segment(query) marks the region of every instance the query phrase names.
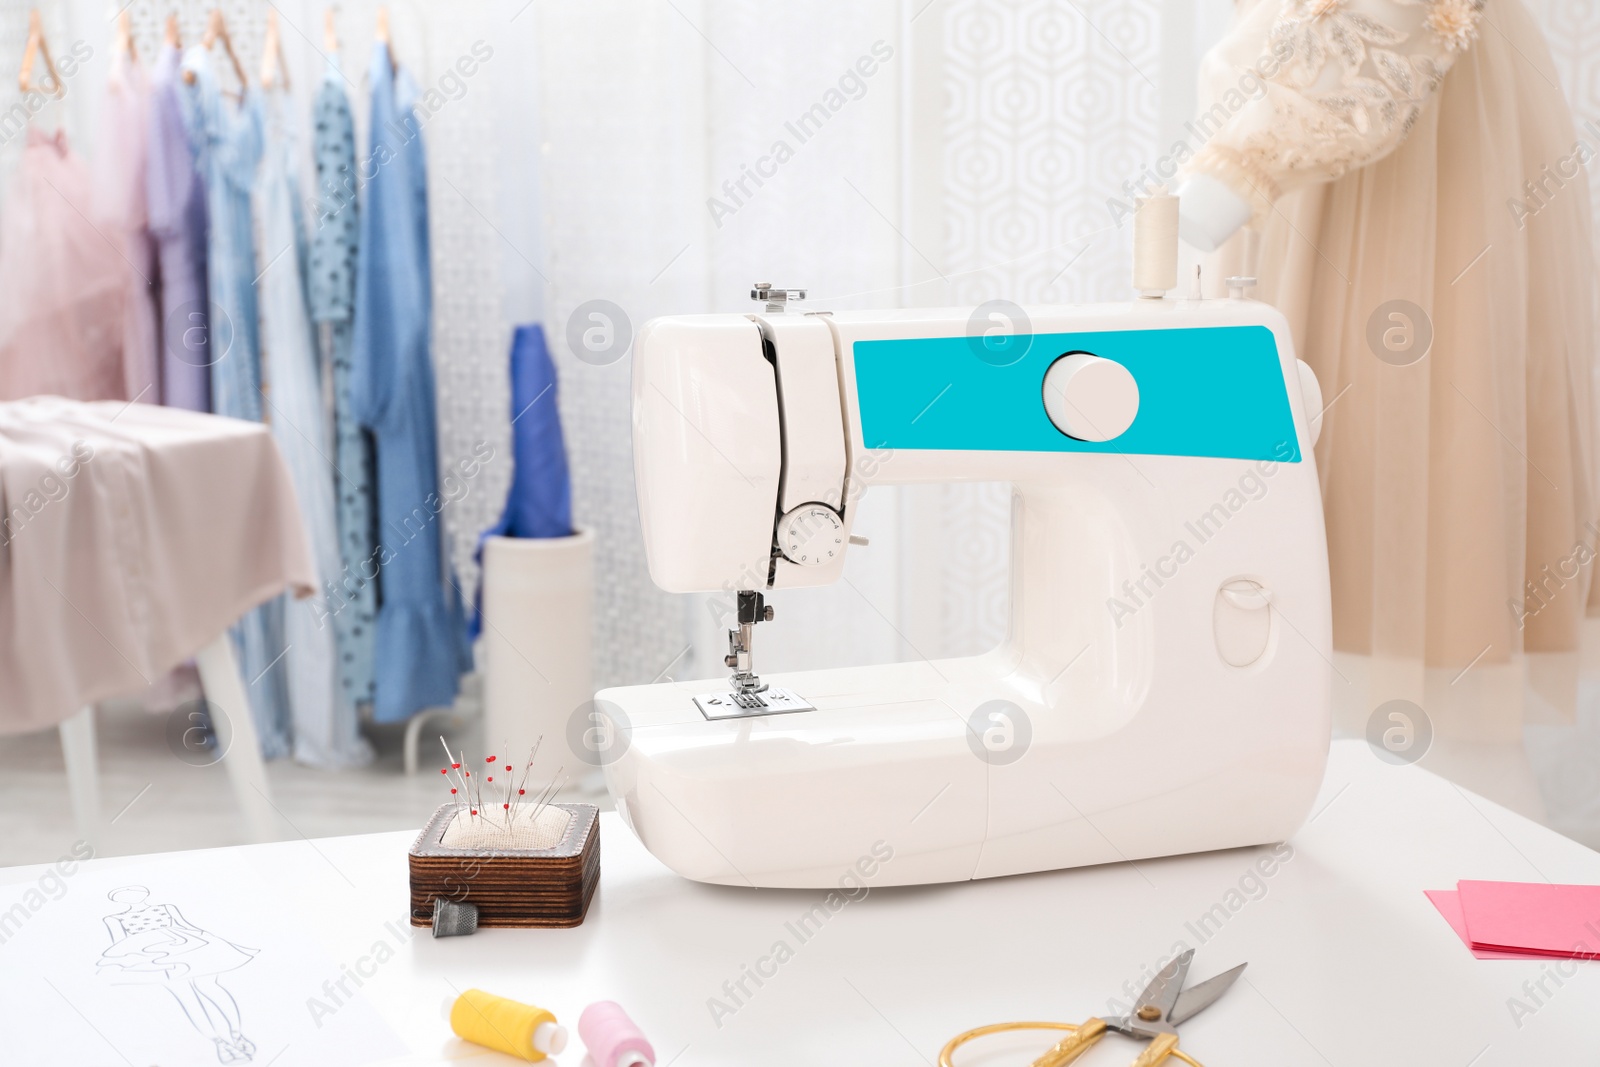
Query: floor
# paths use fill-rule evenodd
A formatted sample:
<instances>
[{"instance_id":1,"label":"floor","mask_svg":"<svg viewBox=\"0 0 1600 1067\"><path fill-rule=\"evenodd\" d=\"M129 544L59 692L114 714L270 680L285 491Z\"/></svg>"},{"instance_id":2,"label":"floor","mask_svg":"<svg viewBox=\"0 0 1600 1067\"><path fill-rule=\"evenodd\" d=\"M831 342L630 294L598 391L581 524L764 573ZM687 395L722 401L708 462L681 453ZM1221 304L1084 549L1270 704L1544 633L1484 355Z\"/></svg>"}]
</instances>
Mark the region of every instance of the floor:
<instances>
[{"instance_id":1,"label":"floor","mask_svg":"<svg viewBox=\"0 0 1600 1067\"><path fill-rule=\"evenodd\" d=\"M1531 684L1522 684L1520 727L1503 736L1453 736L1440 729L1417 763L1593 848L1600 848L1600 662L1573 667L1564 696L1554 700ZM120 855L230 845L247 839L223 765L194 766L176 757L167 742L167 718L124 703L101 707L98 720L103 806L110 823L96 845L98 855ZM267 765L282 838L317 837L417 828L449 796L436 771L434 733L422 750L422 773L403 774L400 728L369 729L379 757L370 767L331 774L280 760ZM56 730L0 739L0 866L47 862L66 854L78 836L68 801L62 753ZM441 729L452 748L483 752L470 686L455 719ZM1360 698L1349 698L1335 713L1335 734L1362 737L1372 719ZM567 784L561 798L604 803L603 789L594 779ZM1335 664L1337 679L1354 679L1360 668L1343 656ZM1600 629L1585 646L1600 649Z\"/></svg>"},{"instance_id":2,"label":"floor","mask_svg":"<svg viewBox=\"0 0 1600 1067\"><path fill-rule=\"evenodd\" d=\"M95 846L97 855L106 856L213 847L243 843L247 837L222 763L197 766L176 757L167 742L167 715L148 713L135 703L101 705L97 715L102 804L108 825ZM281 838L321 837L419 828L436 807L450 798L437 771L438 734L442 732L452 748L483 752L470 686L456 720L428 733L418 775L403 774L401 727L366 728L379 757L368 767L346 772L318 771L283 759L267 764L267 770ZM78 836L70 807L59 735L52 730L0 739L0 866L48 862L68 853ZM603 793L594 782L569 782L560 799L596 801Z\"/></svg>"}]
</instances>

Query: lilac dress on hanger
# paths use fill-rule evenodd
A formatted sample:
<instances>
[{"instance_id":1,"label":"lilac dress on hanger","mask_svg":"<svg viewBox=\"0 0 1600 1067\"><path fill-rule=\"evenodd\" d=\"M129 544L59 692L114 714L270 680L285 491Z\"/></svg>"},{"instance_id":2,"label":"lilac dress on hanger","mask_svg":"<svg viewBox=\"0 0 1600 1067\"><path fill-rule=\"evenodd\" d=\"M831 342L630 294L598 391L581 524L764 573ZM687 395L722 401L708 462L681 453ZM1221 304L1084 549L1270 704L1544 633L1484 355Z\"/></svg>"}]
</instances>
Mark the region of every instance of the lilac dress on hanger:
<instances>
[{"instance_id":1,"label":"lilac dress on hanger","mask_svg":"<svg viewBox=\"0 0 1600 1067\"><path fill-rule=\"evenodd\" d=\"M155 242L160 283L159 324L161 403L197 411L211 411L206 278L206 197L185 121L178 49L166 45L157 60L151 80L146 186L149 231Z\"/></svg>"}]
</instances>

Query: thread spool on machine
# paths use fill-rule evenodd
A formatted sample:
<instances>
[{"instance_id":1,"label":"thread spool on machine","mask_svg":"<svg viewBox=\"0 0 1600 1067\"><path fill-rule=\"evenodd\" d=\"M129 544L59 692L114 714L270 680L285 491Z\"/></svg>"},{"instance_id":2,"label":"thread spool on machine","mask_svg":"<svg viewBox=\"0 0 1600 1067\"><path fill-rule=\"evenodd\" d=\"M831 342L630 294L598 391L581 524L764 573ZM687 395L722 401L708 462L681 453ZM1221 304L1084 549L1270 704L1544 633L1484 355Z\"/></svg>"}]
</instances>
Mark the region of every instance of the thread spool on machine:
<instances>
[{"instance_id":1,"label":"thread spool on machine","mask_svg":"<svg viewBox=\"0 0 1600 1067\"><path fill-rule=\"evenodd\" d=\"M1177 286L1177 269L1179 226L1179 198L1168 193L1165 186L1157 186L1150 195L1137 201L1134 218L1133 285L1143 299L1158 299Z\"/></svg>"}]
</instances>

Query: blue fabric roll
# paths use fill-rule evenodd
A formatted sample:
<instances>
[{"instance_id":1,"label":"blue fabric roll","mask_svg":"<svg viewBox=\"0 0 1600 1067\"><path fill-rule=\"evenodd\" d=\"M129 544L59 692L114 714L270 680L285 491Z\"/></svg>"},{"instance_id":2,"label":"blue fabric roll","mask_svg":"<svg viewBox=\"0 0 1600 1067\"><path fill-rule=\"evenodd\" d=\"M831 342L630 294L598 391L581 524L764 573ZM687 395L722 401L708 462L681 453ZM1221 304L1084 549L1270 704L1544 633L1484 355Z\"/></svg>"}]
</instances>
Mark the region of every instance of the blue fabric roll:
<instances>
[{"instance_id":1,"label":"blue fabric roll","mask_svg":"<svg viewBox=\"0 0 1600 1067\"><path fill-rule=\"evenodd\" d=\"M515 329L511 350L512 423L514 462L513 479L501 520L483 535L529 538L563 537L572 534L570 477L558 404L557 374L540 324L528 324Z\"/></svg>"},{"instance_id":2,"label":"blue fabric roll","mask_svg":"<svg viewBox=\"0 0 1600 1067\"><path fill-rule=\"evenodd\" d=\"M504 509L498 522L480 535L476 553L480 564L484 544L489 537L542 538L571 536L571 483L558 405L557 375L540 324L519 325L512 340L510 363L514 472ZM481 630L481 581L479 585L479 610L474 613L471 632L475 638Z\"/></svg>"}]
</instances>

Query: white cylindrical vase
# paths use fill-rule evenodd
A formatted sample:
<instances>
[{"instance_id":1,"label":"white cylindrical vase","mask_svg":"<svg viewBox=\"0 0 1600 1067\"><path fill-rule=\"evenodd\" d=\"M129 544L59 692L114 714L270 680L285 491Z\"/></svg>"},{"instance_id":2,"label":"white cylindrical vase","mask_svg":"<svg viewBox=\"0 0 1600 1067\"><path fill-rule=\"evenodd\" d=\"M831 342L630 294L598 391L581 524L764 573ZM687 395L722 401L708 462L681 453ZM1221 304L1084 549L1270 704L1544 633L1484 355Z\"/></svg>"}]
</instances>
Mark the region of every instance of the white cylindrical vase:
<instances>
[{"instance_id":1,"label":"white cylindrical vase","mask_svg":"<svg viewBox=\"0 0 1600 1067\"><path fill-rule=\"evenodd\" d=\"M492 752L507 743L507 762L517 763L542 736L544 740L535 771L550 774L558 764L573 765L566 750L568 720L592 698L593 533L584 530L562 538L487 538L482 554L482 587L485 742Z\"/></svg>"}]
</instances>

